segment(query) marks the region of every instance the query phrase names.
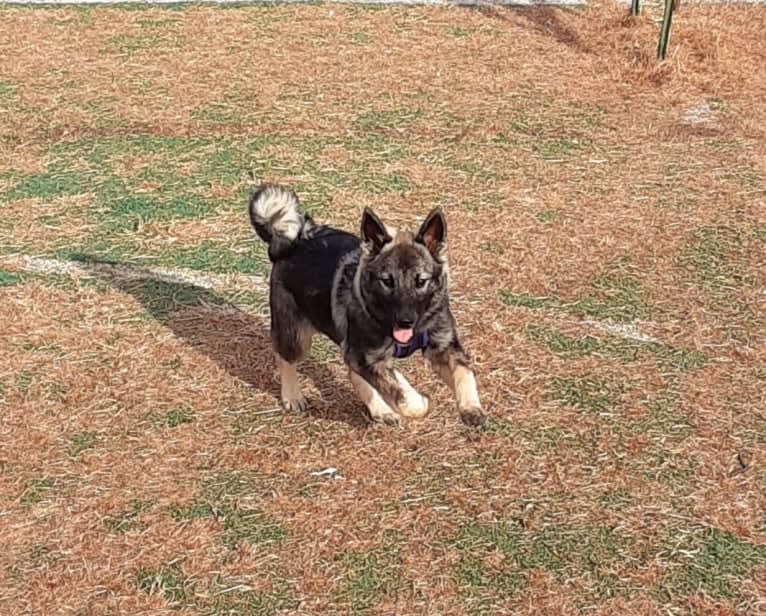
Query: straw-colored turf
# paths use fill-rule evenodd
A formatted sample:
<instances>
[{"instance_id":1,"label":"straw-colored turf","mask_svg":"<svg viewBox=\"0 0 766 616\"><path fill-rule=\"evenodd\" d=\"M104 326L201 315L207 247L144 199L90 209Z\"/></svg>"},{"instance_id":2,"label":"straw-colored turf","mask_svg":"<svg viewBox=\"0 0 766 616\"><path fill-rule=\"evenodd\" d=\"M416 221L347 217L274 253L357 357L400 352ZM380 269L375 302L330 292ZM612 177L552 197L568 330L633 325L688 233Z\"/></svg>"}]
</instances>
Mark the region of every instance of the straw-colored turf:
<instances>
[{"instance_id":1,"label":"straw-colored turf","mask_svg":"<svg viewBox=\"0 0 766 616\"><path fill-rule=\"evenodd\" d=\"M0 9L0 612L4 614L316 614L365 612L383 614L753 614L766 612L766 289L766 13L762 7L683 5L675 17L668 61L653 60L658 27L649 14L633 21L611 3L574 11L333 6ZM401 430L368 427L333 347L318 340L302 371L312 408L306 416L279 412L262 285L268 262L246 223L244 208L251 170L257 178L289 182L317 218L353 230L366 204L394 225L412 223L437 204L448 213L454 305L491 420L482 434L462 428L445 389L415 357L405 369L433 401L433 413ZM28 255L79 264L72 275L32 268ZM331 466L339 477L311 475Z\"/></svg>"}]
</instances>

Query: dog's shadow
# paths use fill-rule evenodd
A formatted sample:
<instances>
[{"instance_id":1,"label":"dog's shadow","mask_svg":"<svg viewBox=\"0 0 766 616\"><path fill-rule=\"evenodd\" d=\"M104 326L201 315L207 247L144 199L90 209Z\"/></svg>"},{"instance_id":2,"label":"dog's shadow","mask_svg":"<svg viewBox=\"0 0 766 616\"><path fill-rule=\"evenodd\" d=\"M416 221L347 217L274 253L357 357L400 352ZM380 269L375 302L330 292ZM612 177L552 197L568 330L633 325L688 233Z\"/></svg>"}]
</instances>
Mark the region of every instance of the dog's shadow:
<instances>
[{"instance_id":1,"label":"dog's shadow","mask_svg":"<svg viewBox=\"0 0 766 616\"><path fill-rule=\"evenodd\" d=\"M279 400L280 394L269 331L269 318L243 311L214 291L192 283L173 279L172 275L159 274L137 266L104 261L87 255L77 255L76 260L92 277L133 297L142 304L148 313L196 351L208 357L231 375L260 391L272 394ZM340 421L355 427L362 427L368 425L361 402L347 384L341 384L325 363L309 358L299 364L299 372L309 377L320 394L320 400L309 399L308 414L333 421Z\"/></svg>"}]
</instances>

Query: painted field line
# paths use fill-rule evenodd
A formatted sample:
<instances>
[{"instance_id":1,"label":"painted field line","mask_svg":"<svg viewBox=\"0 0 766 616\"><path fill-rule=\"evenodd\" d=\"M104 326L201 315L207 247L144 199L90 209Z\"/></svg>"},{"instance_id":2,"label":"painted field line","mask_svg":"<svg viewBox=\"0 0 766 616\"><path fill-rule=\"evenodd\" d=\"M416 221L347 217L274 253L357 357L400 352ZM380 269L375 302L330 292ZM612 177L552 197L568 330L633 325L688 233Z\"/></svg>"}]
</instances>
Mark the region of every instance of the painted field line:
<instances>
[{"instance_id":1,"label":"painted field line","mask_svg":"<svg viewBox=\"0 0 766 616\"><path fill-rule=\"evenodd\" d=\"M203 273L198 271L182 268L139 266L129 264L67 261L63 260L16 254L0 256L0 266L36 273L68 275L74 277L108 279L128 282L150 279L162 282L195 286L208 290L221 292L244 291L254 291L266 293L268 289L268 282L263 276L257 275Z\"/></svg>"},{"instance_id":2,"label":"painted field line","mask_svg":"<svg viewBox=\"0 0 766 616\"><path fill-rule=\"evenodd\" d=\"M75 278L93 278L105 280L136 281L149 279L168 283L189 285L220 293L245 292L261 292L266 296L268 292L268 280L261 275L227 274L204 273L184 268L154 267L114 263L88 263L17 254L0 256L0 266L33 273L66 275ZM661 341L640 331L636 325L609 321L587 320L583 324L600 331L625 339L632 340L647 344L654 343L661 344Z\"/></svg>"},{"instance_id":3,"label":"painted field line","mask_svg":"<svg viewBox=\"0 0 766 616\"><path fill-rule=\"evenodd\" d=\"M602 332L626 339L637 341L646 344L662 344L661 341L655 338L641 332L635 324L621 323L610 321L586 320L582 323Z\"/></svg>"}]
</instances>

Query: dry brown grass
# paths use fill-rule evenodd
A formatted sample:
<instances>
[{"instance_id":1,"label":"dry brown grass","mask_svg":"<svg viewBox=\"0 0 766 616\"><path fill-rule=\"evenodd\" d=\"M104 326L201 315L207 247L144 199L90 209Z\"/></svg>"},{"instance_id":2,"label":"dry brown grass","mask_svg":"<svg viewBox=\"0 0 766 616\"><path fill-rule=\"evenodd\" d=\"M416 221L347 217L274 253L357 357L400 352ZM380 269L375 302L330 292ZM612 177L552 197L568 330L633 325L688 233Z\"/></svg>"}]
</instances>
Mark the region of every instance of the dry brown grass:
<instances>
[{"instance_id":1,"label":"dry brown grass","mask_svg":"<svg viewBox=\"0 0 766 616\"><path fill-rule=\"evenodd\" d=\"M0 92L0 188L7 194L65 161L92 193L3 198L0 248L36 254L87 245L92 233L138 260L211 241L234 244L246 231L240 203L244 180L213 173L186 189L221 147L267 138L246 160L270 178L327 193L322 219L353 230L362 206L370 205L394 225L409 224L437 203L449 213L453 300L464 339L473 356L492 426L481 435L460 427L448 393L416 359L405 370L432 399L435 412L401 431L369 428L334 352L321 345L302 373L313 406L308 416L279 414L263 306L236 308L213 293L191 286L22 275L0 288L0 473L1 613L229 613L225 589L244 584L252 613L334 613L367 606L372 613L455 614L477 612L546 614L757 613L763 609L764 561L740 572L725 555L707 562L700 529L717 529L716 539L744 563L751 548L766 545L765 276L766 13L758 6L682 6L674 21L668 61L654 62L657 26L648 15L632 21L609 2L578 11L334 6L151 9L0 9ZM107 235L104 178L124 181L130 195L157 196L169 177L190 194L226 204L203 215L138 221ZM600 330L616 298L638 309L637 328L663 344L644 348ZM190 155L120 147L128 136L201 141ZM493 524L509 525L505 541L517 540L530 566L518 565L512 549L485 539ZM139 572L163 573L171 591L149 593ZM500 290L519 296L517 304L548 297L538 308L502 303ZM566 540L571 536L599 556L590 564ZM688 563L701 562L719 581L695 577ZM710 118L697 123L688 110L704 103ZM336 466L343 481L309 475ZM602 547L598 529L613 529L616 539ZM186 591L173 593L172 575L186 579ZM110 142L102 161L90 147Z\"/></svg>"}]
</instances>

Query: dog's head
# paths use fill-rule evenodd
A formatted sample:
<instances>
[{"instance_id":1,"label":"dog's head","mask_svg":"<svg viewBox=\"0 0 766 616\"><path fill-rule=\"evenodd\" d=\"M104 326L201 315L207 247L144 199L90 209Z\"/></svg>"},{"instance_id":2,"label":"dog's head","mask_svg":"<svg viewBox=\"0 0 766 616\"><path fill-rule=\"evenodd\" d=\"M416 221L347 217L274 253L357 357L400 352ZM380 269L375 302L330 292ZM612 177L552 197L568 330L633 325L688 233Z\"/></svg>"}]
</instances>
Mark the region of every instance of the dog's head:
<instances>
[{"instance_id":1,"label":"dog's head","mask_svg":"<svg viewBox=\"0 0 766 616\"><path fill-rule=\"evenodd\" d=\"M361 224L362 253L358 270L359 291L367 312L401 344L407 344L416 333L425 329L429 321L446 300L447 282L446 239L446 221L441 210L437 208L430 212L416 233L409 231L389 232L377 216L369 209L365 209Z\"/></svg>"}]
</instances>

